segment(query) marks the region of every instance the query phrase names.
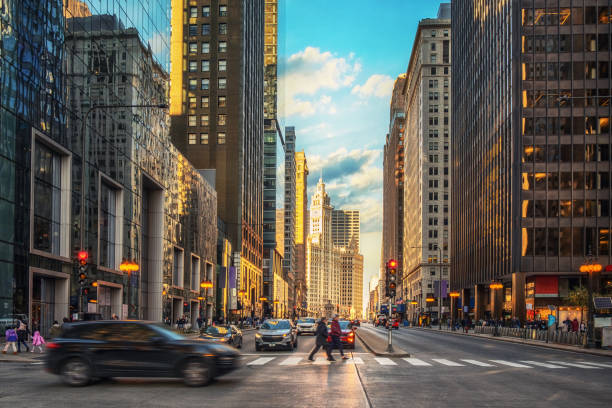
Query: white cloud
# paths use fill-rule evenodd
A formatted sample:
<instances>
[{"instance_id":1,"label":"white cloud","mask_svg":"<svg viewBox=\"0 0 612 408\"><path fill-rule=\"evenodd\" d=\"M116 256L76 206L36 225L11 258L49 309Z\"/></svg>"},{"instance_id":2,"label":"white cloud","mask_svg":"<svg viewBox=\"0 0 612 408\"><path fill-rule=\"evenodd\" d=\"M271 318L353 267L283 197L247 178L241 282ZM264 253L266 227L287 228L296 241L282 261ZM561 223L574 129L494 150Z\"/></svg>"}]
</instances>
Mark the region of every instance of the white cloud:
<instances>
[{"instance_id":1,"label":"white cloud","mask_svg":"<svg viewBox=\"0 0 612 408\"><path fill-rule=\"evenodd\" d=\"M366 98L372 96L382 98L390 96L393 89L394 81L389 75L375 74L368 78L366 82L362 85L357 85L352 89L351 93L357 95L362 98Z\"/></svg>"},{"instance_id":2,"label":"white cloud","mask_svg":"<svg viewBox=\"0 0 612 408\"><path fill-rule=\"evenodd\" d=\"M351 86L355 80L357 74L361 69L360 63L352 61L353 57L346 58L337 56L328 51L323 52L318 48L308 46L303 50L290 56L287 62L286 70L279 78L279 117L300 116L304 117L314 115L318 111L331 113L335 112L335 107L330 107L332 100L329 95L323 95L319 98L313 97L321 91L326 90L336 91L341 88Z\"/></svg>"}]
</instances>

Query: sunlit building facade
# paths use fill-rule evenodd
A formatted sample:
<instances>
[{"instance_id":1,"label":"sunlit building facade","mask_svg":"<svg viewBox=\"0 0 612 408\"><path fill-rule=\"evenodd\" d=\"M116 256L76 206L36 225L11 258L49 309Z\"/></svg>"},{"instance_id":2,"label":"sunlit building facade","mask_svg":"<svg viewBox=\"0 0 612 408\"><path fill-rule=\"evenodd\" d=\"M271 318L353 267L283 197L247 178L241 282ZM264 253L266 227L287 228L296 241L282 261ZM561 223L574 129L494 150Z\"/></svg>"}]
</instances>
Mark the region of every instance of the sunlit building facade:
<instances>
[{"instance_id":1,"label":"sunlit building facade","mask_svg":"<svg viewBox=\"0 0 612 408\"><path fill-rule=\"evenodd\" d=\"M306 312L307 308L306 262L306 241L308 233L308 211L307 178L309 173L308 169L307 160L303 150L295 153L296 179L295 208L295 244L296 248L295 277L295 303L297 311L302 315Z\"/></svg>"}]
</instances>

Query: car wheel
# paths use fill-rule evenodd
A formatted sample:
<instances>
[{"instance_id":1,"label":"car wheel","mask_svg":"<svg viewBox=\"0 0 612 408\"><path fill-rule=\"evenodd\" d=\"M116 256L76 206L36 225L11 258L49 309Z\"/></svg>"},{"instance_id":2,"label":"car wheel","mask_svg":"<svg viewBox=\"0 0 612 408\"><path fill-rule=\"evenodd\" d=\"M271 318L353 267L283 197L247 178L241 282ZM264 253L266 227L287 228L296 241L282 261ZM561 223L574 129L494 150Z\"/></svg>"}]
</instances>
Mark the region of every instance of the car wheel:
<instances>
[{"instance_id":1,"label":"car wheel","mask_svg":"<svg viewBox=\"0 0 612 408\"><path fill-rule=\"evenodd\" d=\"M88 363L82 359L78 358L74 358L67 361L63 364L60 373L63 382L68 385L73 386L83 386L88 384L91 380L91 371L90 367Z\"/></svg>"},{"instance_id":2,"label":"car wheel","mask_svg":"<svg viewBox=\"0 0 612 408\"><path fill-rule=\"evenodd\" d=\"M191 359L186 362L184 366L182 371L184 383L188 386L196 387L206 385L211 381L212 377L212 370L210 366L207 362L195 359Z\"/></svg>"}]
</instances>

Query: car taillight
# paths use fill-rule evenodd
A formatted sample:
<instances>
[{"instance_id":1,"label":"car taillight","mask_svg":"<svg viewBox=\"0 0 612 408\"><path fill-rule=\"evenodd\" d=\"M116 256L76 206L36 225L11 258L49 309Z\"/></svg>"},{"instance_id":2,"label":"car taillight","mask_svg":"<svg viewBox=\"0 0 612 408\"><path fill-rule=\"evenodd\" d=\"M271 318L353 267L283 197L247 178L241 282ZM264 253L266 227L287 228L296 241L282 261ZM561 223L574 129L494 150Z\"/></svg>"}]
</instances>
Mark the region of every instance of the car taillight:
<instances>
[{"instance_id":1,"label":"car taillight","mask_svg":"<svg viewBox=\"0 0 612 408\"><path fill-rule=\"evenodd\" d=\"M50 342L46 343L46 348L51 349L58 349L62 346L58 343L53 342Z\"/></svg>"},{"instance_id":2,"label":"car taillight","mask_svg":"<svg viewBox=\"0 0 612 408\"><path fill-rule=\"evenodd\" d=\"M348 335L349 337L353 337L354 336L354 332L350 332Z\"/></svg>"}]
</instances>

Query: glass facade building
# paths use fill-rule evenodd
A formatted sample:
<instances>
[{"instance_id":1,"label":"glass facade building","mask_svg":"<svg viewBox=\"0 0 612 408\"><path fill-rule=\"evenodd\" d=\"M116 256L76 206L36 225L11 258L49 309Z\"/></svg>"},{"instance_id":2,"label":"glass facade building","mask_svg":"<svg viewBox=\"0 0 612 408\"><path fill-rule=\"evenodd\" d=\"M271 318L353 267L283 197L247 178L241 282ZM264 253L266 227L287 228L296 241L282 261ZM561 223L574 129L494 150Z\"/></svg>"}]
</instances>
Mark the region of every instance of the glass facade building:
<instances>
[{"instance_id":1,"label":"glass facade building","mask_svg":"<svg viewBox=\"0 0 612 408\"><path fill-rule=\"evenodd\" d=\"M610 73L610 2L590 0L522 0L473 3L466 1L453 1L453 87L463 92L453 94L453 130L452 156L453 164L452 197L453 265L451 279L454 289L462 290L462 301L473 309L477 317L489 315L525 319L548 318L548 305L553 305L557 320L564 321L570 313L564 300L573 289L586 283L577 270L590 257L604 266L610 264L610 184ZM605 273L597 281L596 291L607 292ZM491 292L489 285L493 280L503 283L503 289Z\"/></svg>"}]
</instances>

